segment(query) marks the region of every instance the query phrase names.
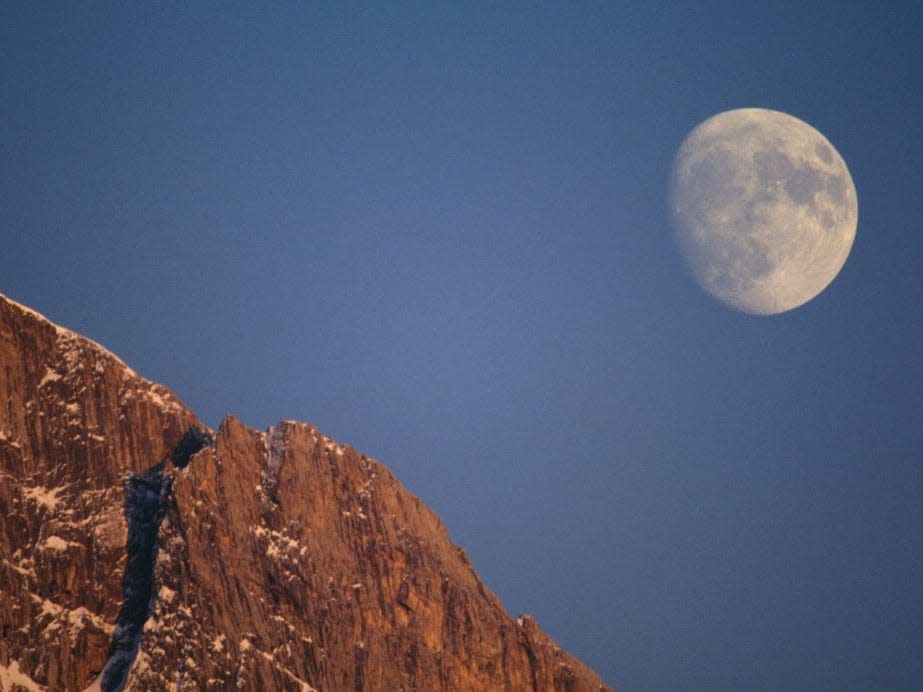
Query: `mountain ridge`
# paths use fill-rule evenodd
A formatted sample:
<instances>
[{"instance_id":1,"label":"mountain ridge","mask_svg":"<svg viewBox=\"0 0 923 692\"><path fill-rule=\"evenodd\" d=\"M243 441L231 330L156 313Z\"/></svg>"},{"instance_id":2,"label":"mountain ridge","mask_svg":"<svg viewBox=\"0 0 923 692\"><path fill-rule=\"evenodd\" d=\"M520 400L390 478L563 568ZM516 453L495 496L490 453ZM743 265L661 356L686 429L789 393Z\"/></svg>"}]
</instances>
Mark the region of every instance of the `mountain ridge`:
<instances>
[{"instance_id":1,"label":"mountain ridge","mask_svg":"<svg viewBox=\"0 0 923 692\"><path fill-rule=\"evenodd\" d=\"M274 689L285 690L466 689L609 690L594 672L559 648L528 615L513 620L473 569L464 550L452 543L442 522L381 463L325 436L310 424L284 420L261 433L229 415L215 432L206 426L165 387L144 378L103 347L0 295L0 633L0 680L26 677L36 689Z\"/></svg>"}]
</instances>

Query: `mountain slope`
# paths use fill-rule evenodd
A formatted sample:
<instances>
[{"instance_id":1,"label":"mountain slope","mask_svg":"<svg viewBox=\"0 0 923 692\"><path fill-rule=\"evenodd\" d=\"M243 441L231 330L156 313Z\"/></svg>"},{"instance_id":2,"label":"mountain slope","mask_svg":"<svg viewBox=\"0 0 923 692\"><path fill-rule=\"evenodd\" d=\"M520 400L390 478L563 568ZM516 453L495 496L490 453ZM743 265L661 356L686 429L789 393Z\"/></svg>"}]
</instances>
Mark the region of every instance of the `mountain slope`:
<instances>
[{"instance_id":1,"label":"mountain slope","mask_svg":"<svg viewBox=\"0 0 923 692\"><path fill-rule=\"evenodd\" d=\"M512 620L473 570L463 550L452 544L442 523L380 463L326 437L308 424L285 421L261 433L228 416L217 432L209 430L166 389L139 376L105 349L0 296L0 690L12 679L35 689L74 690L95 689L412 690L607 690L598 676L558 647L528 616Z\"/></svg>"}]
</instances>

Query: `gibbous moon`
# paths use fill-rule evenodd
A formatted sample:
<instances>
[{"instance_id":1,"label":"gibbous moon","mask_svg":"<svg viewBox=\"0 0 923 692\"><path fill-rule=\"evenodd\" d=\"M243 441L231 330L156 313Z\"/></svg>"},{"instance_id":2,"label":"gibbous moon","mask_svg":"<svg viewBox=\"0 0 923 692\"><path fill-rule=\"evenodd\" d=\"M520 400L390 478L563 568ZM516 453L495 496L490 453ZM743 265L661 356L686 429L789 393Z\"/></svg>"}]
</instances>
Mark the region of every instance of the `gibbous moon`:
<instances>
[{"instance_id":1,"label":"gibbous moon","mask_svg":"<svg viewBox=\"0 0 923 692\"><path fill-rule=\"evenodd\" d=\"M854 241L858 217L856 190L844 160L823 135L798 118L776 111L749 108L722 112L701 123L688 135L675 155L670 182L670 206L677 244L694 278L708 293L729 306L748 313L764 315L786 312L807 302L824 290L843 267Z\"/></svg>"}]
</instances>

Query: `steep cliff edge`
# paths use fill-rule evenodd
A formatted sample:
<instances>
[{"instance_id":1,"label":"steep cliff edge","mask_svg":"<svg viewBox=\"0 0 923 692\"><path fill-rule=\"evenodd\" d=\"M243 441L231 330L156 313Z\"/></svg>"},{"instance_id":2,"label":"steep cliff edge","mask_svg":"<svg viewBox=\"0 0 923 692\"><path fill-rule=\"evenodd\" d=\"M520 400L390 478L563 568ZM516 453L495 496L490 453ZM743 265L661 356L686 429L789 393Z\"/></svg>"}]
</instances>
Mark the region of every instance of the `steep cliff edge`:
<instances>
[{"instance_id":1,"label":"steep cliff edge","mask_svg":"<svg viewBox=\"0 0 923 692\"><path fill-rule=\"evenodd\" d=\"M528 615L512 620L473 570L463 550L452 544L442 523L380 463L326 437L308 424L286 421L260 433L229 416L214 433L164 388L139 376L105 349L0 296L0 680L18 680L28 689L221 690L608 690L596 674L559 648Z\"/></svg>"}]
</instances>

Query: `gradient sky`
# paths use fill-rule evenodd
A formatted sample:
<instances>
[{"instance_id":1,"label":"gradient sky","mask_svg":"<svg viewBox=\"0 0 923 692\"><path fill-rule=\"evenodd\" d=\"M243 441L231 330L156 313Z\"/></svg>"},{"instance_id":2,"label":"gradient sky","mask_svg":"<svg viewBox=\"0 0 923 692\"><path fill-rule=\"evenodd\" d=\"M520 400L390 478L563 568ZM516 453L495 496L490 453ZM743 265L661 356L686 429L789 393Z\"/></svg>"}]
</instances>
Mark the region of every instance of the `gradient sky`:
<instances>
[{"instance_id":1,"label":"gradient sky","mask_svg":"<svg viewBox=\"0 0 923 692\"><path fill-rule=\"evenodd\" d=\"M301 419L381 460L438 513L512 615L531 612L551 635L621 690L918 689L923 685L923 235L923 53L920 3L763 2L395 3L57 3L4 1L0 14L0 291L105 345L144 375L164 383L213 427L228 412L261 429L283 418ZM750 105L786 111L817 127L843 154L858 190L860 218L854 249L839 277L817 299L784 315L758 318L731 311L704 294L683 271L667 222L666 185L673 153L691 128L716 112Z\"/></svg>"}]
</instances>

